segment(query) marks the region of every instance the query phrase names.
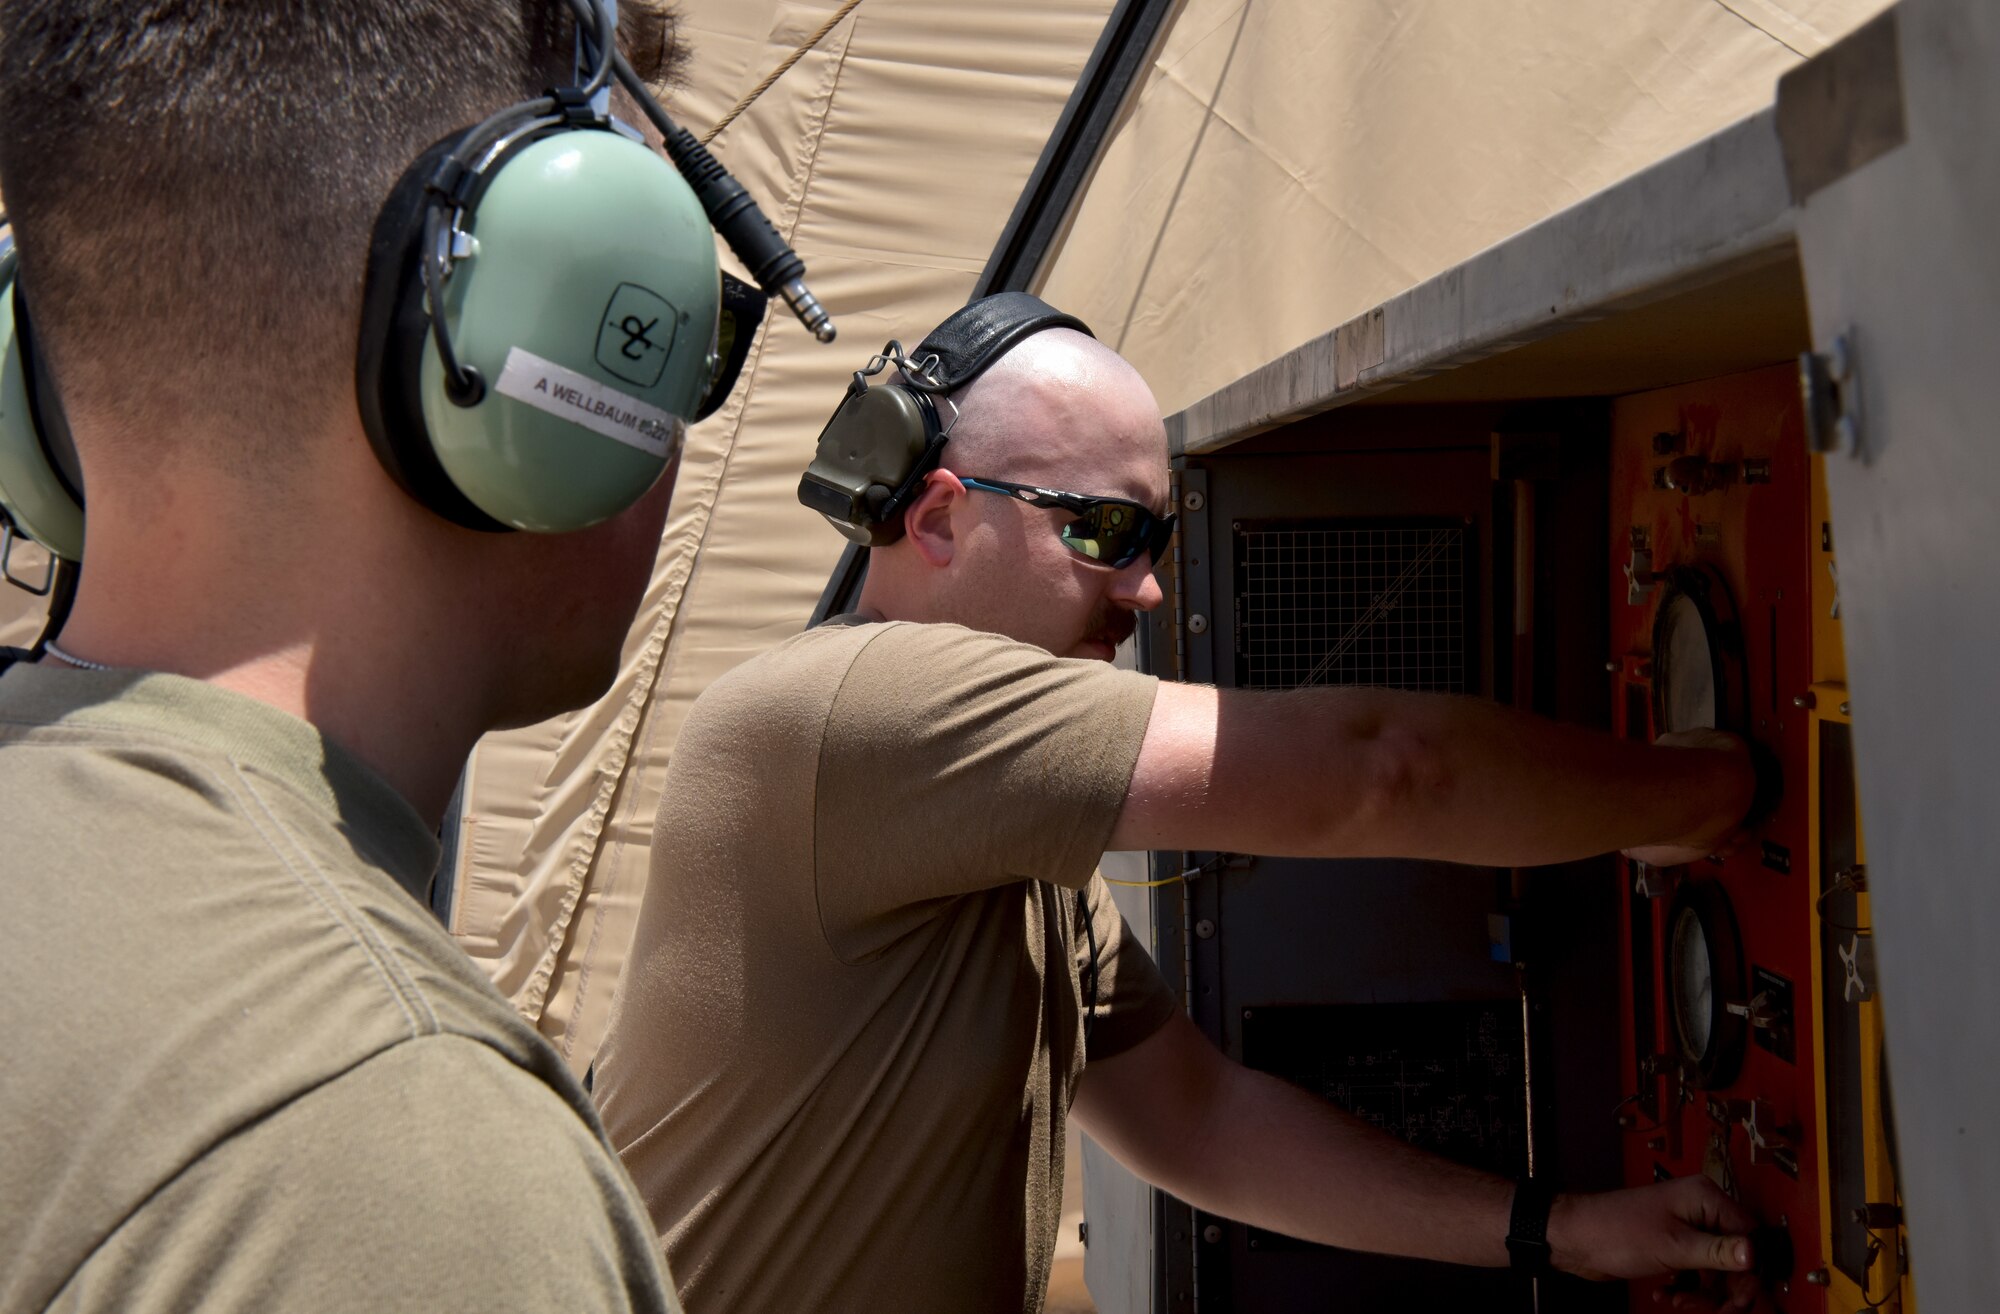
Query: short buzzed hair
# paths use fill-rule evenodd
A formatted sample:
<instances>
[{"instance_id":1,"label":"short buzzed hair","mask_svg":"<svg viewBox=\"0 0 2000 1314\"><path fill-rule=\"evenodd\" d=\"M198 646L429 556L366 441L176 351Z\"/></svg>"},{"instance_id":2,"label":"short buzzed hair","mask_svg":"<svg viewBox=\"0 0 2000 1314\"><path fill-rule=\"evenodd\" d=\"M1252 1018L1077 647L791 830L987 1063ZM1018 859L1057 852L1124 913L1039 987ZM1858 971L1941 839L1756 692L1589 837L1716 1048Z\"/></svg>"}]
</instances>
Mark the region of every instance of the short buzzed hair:
<instances>
[{"instance_id":1,"label":"short buzzed hair","mask_svg":"<svg viewBox=\"0 0 2000 1314\"><path fill-rule=\"evenodd\" d=\"M351 404L363 274L373 223L394 182L427 145L499 108L570 80L573 23L567 0L312 0L280 5L228 0L6 0L0 11L0 190L20 244L22 285L67 406L132 434L198 419L219 430L230 459L267 468L297 433ZM681 56L671 9L639 0L620 3L620 43L640 74L655 82L676 73Z\"/></svg>"}]
</instances>

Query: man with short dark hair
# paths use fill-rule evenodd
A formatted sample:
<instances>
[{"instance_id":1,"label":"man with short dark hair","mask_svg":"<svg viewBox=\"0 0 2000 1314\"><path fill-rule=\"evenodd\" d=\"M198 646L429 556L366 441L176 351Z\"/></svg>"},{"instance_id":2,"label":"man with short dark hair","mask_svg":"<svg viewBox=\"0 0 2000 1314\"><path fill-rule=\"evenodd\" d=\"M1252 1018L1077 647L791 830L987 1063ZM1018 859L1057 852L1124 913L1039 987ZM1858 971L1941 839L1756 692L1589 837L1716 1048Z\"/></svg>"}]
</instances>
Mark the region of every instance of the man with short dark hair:
<instances>
[{"instance_id":1,"label":"man with short dark hair","mask_svg":"<svg viewBox=\"0 0 2000 1314\"><path fill-rule=\"evenodd\" d=\"M1748 1215L1702 1177L1633 1191L1555 1197L1425 1154L1292 1086L1226 1060L1190 1021L1092 872L1102 850L1201 850L1300 856L1403 856L1506 866L1562 862L1639 844L1667 862L1714 850L1739 826L1754 790L1744 746L1724 735L1650 748L1472 700L1351 687L1256 693L1165 683L1108 665L1116 646L1162 597L1153 573L1169 493L1162 417L1133 367L1090 337L1058 327L1030 335L956 396L955 427L891 546L874 549L857 613L803 634L719 678L697 702L682 731L655 831L652 882L595 1087L609 1131L658 1221L688 1302L734 1310L1039 1310L1054 1249L1068 1116L1137 1173L1201 1209L1320 1243L1476 1265L1507 1265L1513 1239L1571 1272L1634 1278L1692 1268L1729 1270L1747 1299Z\"/></svg>"},{"instance_id":2,"label":"man with short dark hair","mask_svg":"<svg viewBox=\"0 0 2000 1314\"><path fill-rule=\"evenodd\" d=\"M0 1029L9 1044L0 1109L0 1310L675 1310L650 1226L577 1081L431 919L422 900L438 856L434 830L462 763L481 732L574 708L606 689L655 554L672 475L625 513L571 535L475 533L417 504L377 462L357 408L356 361L371 232L394 183L432 142L572 78L568 6L547 0L353 0L267 6L222 0L10 0L0 18L0 173L40 348L52 368L88 489L88 550L72 615L47 657L0 673L0 866L8 944ZM654 73L676 57L666 15L625 0L626 48Z\"/></svg>"}]
</instances>

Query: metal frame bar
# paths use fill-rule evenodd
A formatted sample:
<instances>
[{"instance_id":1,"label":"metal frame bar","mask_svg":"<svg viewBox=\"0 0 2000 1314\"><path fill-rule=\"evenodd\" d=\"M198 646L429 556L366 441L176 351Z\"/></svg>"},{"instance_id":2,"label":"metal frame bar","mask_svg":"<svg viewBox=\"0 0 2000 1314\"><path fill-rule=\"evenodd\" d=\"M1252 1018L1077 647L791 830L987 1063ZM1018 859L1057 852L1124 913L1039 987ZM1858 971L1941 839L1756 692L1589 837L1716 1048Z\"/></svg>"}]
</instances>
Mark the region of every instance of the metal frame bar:
<instances>
[{"instance_id":1,"label":"metal frame bar","mask_svg":"<svg viewBox=\"0 0 2000 1314\"><path fill-rule=\"evenodd\" d=\"M972 299L1006 290L1026 290L1037 276L1093 169L1135 82L1178 5L1178 0L1118 0L973 291Z\"/></svg>"}]
</instances>

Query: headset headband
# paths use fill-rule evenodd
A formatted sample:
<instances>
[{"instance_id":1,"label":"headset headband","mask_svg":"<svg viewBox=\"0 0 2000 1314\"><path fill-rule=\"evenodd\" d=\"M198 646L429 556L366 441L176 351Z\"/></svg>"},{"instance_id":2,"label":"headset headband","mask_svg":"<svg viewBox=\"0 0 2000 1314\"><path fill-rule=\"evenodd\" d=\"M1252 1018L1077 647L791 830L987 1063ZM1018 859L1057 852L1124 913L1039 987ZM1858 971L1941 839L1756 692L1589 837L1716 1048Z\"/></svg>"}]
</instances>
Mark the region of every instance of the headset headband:
<instances>
[{"instance_id":1,"label":"headset headband","mask_svg":"<svg viewBox=\"0 0 2000 1314\"><path fill-rule=\"evenodd\" d=\"M881 547L902 536L901 512L939 462L951 427L938 416L937 400L967 386L1027 337L1050 328L1068 328L1091 335L1085 323L1028 293L1013 291L976 299L943 321L909 355L893 340L854 375L843 400L820 434L814 459L800 480L798 495L803 505L821 512L839 533L857 543ZM867 379L892 364L899 367L900 377L871 388Z\"/></svg>"},{"instance_id":2,"label":"headset headband","mask_svg":"<svg viewBox=\"0 0 2000 1314\"><path fill-rule=\"evenodd\" d=\"M1034 295L1020 291L1009 291L974 300L947 318L926 336L912 359L919 364L934 356L939 364L932 372L937 392L948 393L964 387L1027 337L1050 328L1070 328L1092 337L1091 330L1079 318L1056 309Z\"/></svg>"}]
</instances>

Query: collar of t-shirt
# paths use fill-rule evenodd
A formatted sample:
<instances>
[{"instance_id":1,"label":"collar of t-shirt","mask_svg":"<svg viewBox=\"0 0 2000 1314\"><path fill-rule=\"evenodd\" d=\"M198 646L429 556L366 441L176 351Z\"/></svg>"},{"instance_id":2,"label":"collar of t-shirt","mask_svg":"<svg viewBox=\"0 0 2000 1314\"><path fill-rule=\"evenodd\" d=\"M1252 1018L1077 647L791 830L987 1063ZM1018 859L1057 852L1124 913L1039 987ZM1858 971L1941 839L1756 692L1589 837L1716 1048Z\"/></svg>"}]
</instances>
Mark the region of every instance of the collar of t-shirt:
<instances>
[{"instance_id":1,"label":"collar of t-shirt","mask_svg":"<svg viewBox=\"0 0 2000 1314\"><path fill-rule=\"evenodd\" d=\"M0 721L23 725L57 725L179 741L193 751L218 754L287 787L316 808L359 849L386 868L404 889L423 902L440 854L437 838L405 799L376 774L310 724L257 700L182 676L124 670L72 670L46 662L10 666L0 678Z\"/></svg>"}]
</instances>

